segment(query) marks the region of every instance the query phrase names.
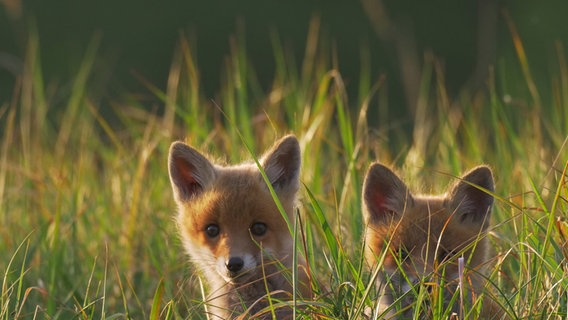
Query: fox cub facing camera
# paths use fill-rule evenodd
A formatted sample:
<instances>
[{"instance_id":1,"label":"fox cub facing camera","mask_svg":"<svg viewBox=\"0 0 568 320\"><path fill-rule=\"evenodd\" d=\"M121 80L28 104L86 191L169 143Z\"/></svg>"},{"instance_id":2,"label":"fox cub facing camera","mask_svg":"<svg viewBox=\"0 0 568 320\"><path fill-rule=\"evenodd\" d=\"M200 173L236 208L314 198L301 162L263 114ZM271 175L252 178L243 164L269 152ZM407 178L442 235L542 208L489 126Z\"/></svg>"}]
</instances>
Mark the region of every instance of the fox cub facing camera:
<instances>
[{"instance_id":1,"label":"fox cub facing camera","mask_svg":"<svg viewBox=\"0 0 568 320\"><path fill-rule=\"evenodd\" d=\"M465 304L471 306L485 287L483 269L489 259L489 243L486 237L493 201L494 180L491 170L485 166L479 166L464 174L443 196L413 195L406 185L393 171L379 163L373 163L368 170L363 187L363 213L366 226L366 238L365 259L369 266L381 269L376 278L380 296L375 309L375 317L382 314L386 318L409 318L415 314L417 291L425 287L431 299L443 297L444 309L459 313L460 298L450 305L458 286L459 279L458 258L463 257L465 268L465 274L462 281ZM499 319L506 318L503 312L487 295L478 318L487 319ZM419 313L422 318L437 318L436 314L426 305L422 305ZM381 260L383 265L377 266Z\"/></svg>"},{"instance_id":2,"label":"fox cub facing camera","mask_svg":"<svg viewBox=\"0 0 568 320\"><path fill-rule=\"evenodd\" d=\"M182 142L175 142L170 146L169 161L169 173L175 201L178 206L177 223L183 244L193 263L198 267L208 283L207 312L215 319L227 319L239 316L262 318L263 309L268 306L268 296L282 300L291 300L293 289L291 282L291 270L298 267L298 293L306 299L311 295L303 257L297 257L298 266L293 266L293 240L285 220L282 216L256 163L247 163L231 166L223 166L212 163L204 155ZM295 136L286 136L280 140L260 159L260 163L290 221L294 221L293 214L299 183L301 156L299 144ZM278 319L291 318L292 312L291 307L278 307L275 311ZM269 310L265 316L272 318Z\"/></svg>"}]
</instances>

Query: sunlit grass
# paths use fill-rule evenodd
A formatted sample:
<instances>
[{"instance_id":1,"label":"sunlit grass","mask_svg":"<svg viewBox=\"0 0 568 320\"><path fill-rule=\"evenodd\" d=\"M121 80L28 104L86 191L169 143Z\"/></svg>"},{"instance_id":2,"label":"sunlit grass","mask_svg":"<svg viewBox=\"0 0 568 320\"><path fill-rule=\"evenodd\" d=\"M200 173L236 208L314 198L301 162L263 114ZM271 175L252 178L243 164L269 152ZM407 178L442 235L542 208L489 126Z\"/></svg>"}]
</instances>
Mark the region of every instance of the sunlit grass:
<instances>
[{"instance_id":1,"label":"sunlit grass","mask_svg":"<svg viewBox=\"0 0 568 320\"><path fill-rule=\"evenodd\" d=\"M179 242L173 221L175 210L166 169L167 150L171 141L182 139L199 149L231 162L252 158L245 145L259 153L285 133L295 133L303 151L299 252L306 251L317 301L311 303L306 318L339 319L358 319L376 298L372 272L364 265L360 189L367 166L375 159L402 169L401 174L416 187L427 186L432 193L443 189L459 172L484 162L494 169L497 184L496 203L490 237L494 245L495 258L489 271L489 293L514 318L558 319L566 317L568 301L568 201L568 187L566 182L568 110L568 75L562 45L558 45L559 73L552 93L541 92L536 96L551 95L552 105L516 99L518 93L507 91L507 82L520 81L530 84L533 97L538 87L531 79L510 79L498 64L488 82L489 94L452 100L446 95L441 69L432 61L422 87L420 116L414 120L414 132L406 132L396 125L398 119L379 119L386 127L369 127L369 110L384 110L384 79L370 79L364 62L361 67L361 86L356 97L349 97L340 73L332 65L328 50L320 44L316 20L309 35L305 58L299 65L288 55L275 34L273 42L276 73L271 88L265 92L258 86L253 63L247 59L245 39L236 37L225 67L225 77L218 95L211 99L201 94L199 71L189 43L183 38L173 59L165 92L149 82L145 85L164 109L159 115L141 101L132 98L113 102L112 125L99 112L98 99L88 91L99 40L93 40L74 79L64 86L54 87L42 75L37 38L30 39L24 72L11 103L0 107L0 265L2 280L0 318L109 319L143 318L162 319L203 318L202 287ZM531 66L526 57L520 61L524 71ZM434 298L432 308L445 314ZM419 287L417 294L420 299L427 299ZM477 306L467 306L469 315Z\"/></svg>"}]
</instances>

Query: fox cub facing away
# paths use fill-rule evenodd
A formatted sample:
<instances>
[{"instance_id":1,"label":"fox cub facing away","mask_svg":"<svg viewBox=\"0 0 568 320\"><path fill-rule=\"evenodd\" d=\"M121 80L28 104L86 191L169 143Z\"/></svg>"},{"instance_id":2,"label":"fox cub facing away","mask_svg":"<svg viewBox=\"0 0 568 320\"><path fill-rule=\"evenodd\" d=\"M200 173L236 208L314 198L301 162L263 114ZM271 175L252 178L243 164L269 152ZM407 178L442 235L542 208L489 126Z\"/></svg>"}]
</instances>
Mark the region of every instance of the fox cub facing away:
<instances>
[{"instance_id":1,"label":"fox cub facing away","mask_svg":"<svg viewBox=\"0 0 568 320\"><path fill-rule=\"evenodd\" d=\"M444 309L459 313L460 299L456 297L455 303L449 305L459 284L458 260L460 256L464 258L466 273L462 281L468 288L464 290L464 304L471 306L486 284L482 275L483 269L489 258L489 243L485 236L488 229L493 198L488 192L493 192L494 184L491 170L485 166L479 166L466 173L443 196L421 195L413 195L405 184L393 171L378 163L373 163L368 170L363 187L363 212L366 225L366 247L365 258L368 264L375 267L382 260L381 272L377 275L377 282L380 294L375 316L382 315L386 318L407 318L414 315L420 283L429 293L430 300L443 297ZM506 317L501 309L487 297L483 302L483 309L478 316L483 319L500 319ZM424 318L439 318L433 309L423 305L418 313ZM439 286L434 285L437 278Z\"/></svg>"},{"instance_id":2,"label":"fox cub facing away","mask_svg":"<svg viewBox=\"0 0 568 320\"><path fill-rule=\"evenodd\" d=\"M253 316L268 306L267 296L283 300L291 300L292 290L290 269L298 267L299 294L307 298L310 294L304 259L298 256L298 266L293 266L293 238L256 164L246 163L233 166L221 166L213 163L193 148L181 142L175 142L170 146L169 163L169 173L175 200L179 209L177 221L183 244L193 262L200 270L208 282L210 291L206 302L208 311L214 320ZM293 136L287 136L278 141L260 160L263 169L279 199L290 221L294 221L293 211L299 186L299 177L301 154L297 139ZM282 307L275 310L278 320L292 316L291 307ZM270 310L265 316L270 316Z\"/></svg>"}]
</instances>

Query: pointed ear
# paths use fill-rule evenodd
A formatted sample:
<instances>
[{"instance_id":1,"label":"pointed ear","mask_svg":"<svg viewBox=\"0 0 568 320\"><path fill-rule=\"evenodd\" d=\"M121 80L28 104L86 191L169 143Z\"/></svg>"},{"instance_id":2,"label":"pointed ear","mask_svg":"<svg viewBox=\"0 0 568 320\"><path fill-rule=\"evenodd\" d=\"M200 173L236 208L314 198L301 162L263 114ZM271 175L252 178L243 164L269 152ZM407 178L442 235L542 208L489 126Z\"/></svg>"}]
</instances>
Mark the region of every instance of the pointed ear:
<instances>
[{"instance_id":1,"label":"pointed ear","mask_svg":"<svg viewBox=\"0 0 568 320\"><path fill-rule=\"evenodd\" d=\"M280 191L296 193L299 188L299 178L301 162L301 153L299 143L295 136L291 135L288 135L276 142L273 146L262 158L260 162L267 176L275 191Z\"/></svg>"},{"instance_id":2,"label":"pointed ear","mask_svg":"<svg viewBox=\"0 0 568 320\"><path fill-rule=\"evenodd\" d=\"M215 177L215 171L213 165L202 155L199 152L182 142L174 142L170 147L168 164L170 180L171 182L175 200L178 202L184 202L199 194Z\"/></svg>"},{"instance_id":3,"label":"pointed ear","mask_svg":"<svg viewBox=\"0 0 568 320\"><path fill-rule=\"evenodd\" d=\"M480 227L484 229L488 226L491 209L493 202L493 197L490 193L494 192L494 182L492 172L490 168L486 166L479 166L464 174L456 184L450 189L449 196L451 207L456 213L460 223L469 224Z\"/></svg>"},{"instance_id":4,"label":"pointed ear","mask_svg":"<svg viewBox=\"0 0 568 320\"><path fill-rule=\"evenodd\" d=\"M363 195L364 207L363 209L365 221L371 224L386 222L389 217L402 214L406 206L411 206L413 202L413 198L406 185L395 173L385 166L379 163L375 163L370 166L366 175L363 190Z\"/></svg>"}]
</instances>

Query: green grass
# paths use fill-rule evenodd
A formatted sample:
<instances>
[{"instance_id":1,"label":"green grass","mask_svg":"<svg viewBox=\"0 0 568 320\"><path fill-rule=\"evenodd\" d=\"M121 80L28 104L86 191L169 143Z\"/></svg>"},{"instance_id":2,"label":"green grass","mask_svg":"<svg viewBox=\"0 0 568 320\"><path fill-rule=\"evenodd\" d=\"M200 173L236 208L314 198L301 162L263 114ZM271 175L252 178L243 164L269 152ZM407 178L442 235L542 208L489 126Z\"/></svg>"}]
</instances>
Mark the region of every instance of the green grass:
<instances>
[{"instance_id":1,"label":"green grass","mask_svg":"<svg viewBox=\"0 0 568 320\"><path fill-rule=\"evenodd\" d=\"M376 293L370 281L374 274L365 268L362 258L361 186L367 166L376 159L397 168L414 189L426 186L425 191L439 192L461 172L482 162L492 165L497 179L496 203L490 237L495 248L495 258L489 274L490 292L513 318L564 319L568 312L568 186L566 181L568 116L568 73L562 47L558 46L557 74L552 75L553 90L545 91L530 78L530 62L520 53L516 67L525 71L524 78L508 76L511 63L496 66L488 85L490 94L449 100L445 91L442 74L435 61L426 64L418 116L410 133L397 123L398 119L381 118L388 105L383 79L371 79L368 70L372 57L364 53L358 97L349 96L324 42L312 31L304 60L300 64L292 59L274 35L274 56L277 66L271 89L263 92L254 72L254 63L247 60L244 39L236 38L226 63L225 78L215 102L201 94L198 68L188 42L182 39L173 60L166 91L147 83L148 89L165 109L159 115L148 111L154 107L132 97L113 102L113 114L104 118L99 112L101 98L90 93L98 40L92 42L74 79L60 87L43 78L37 38L30 38L24 72L11 102L0 106L0 270L1 282L0 319L143 319L204 319L202 297L204 288L181 248L173 218L175 211L166 166L169 143L181 138L197 148L232 162L253 158L245 145L259 154L278 137L291 132L299 138L303 153L301 203L301 225L298 229L298 251L306 251L317 297L309 309L311 316L326 319L358 319L366 306L371 306ZM424 300L424 290L416 289L417 298ZM443 314L435 298L432 305ZM478 306L467 306L466 315ZM523 93L529 86L531 95Z\"/></svg>"}]
</instances>

